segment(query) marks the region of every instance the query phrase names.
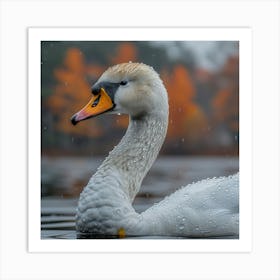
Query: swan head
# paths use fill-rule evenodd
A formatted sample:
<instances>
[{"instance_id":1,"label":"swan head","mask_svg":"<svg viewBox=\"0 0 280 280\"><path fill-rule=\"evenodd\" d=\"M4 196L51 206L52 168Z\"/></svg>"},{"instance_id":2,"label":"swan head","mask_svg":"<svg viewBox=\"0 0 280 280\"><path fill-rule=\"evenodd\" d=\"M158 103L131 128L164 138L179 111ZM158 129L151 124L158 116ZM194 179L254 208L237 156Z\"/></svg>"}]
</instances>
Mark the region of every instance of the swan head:
<instances>
[{"instance_id":1,"label":"swan head","mask_svg":"<svg viewBox=\"0 0 280 280\"><path fill-rule=\"evenodd\" d=\"M127 114L136 119L149 114L168 115L168 106L167 93L162 81L156 71L151 67L142 63L122 63L111 67L106 70L92 87L91 89L93 96L85 107L83 108L71 118L72 124L74 125L81 121L104 113L119 114Z\"/></svg>"}]
</instances>

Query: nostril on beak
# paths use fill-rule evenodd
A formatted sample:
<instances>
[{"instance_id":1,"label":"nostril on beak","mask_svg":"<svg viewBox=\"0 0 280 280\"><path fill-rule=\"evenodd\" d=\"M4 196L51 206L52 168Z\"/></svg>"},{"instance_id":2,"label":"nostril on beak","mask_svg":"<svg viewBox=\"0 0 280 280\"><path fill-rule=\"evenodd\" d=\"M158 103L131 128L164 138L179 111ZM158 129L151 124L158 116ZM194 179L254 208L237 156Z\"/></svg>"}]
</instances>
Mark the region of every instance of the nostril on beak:
<instances>
[{"instance_id":1,"label":"nostril on beak","mask_svg":"<svg viewBox=\"0 0 280 280\"><path fill-rule=\"evenodd\" d=\"M94 85L93 87L92 85L91 91L93 95L98 95L100 93L101 89L102 88L98 85Z\"/></svg>"}]
</instances>

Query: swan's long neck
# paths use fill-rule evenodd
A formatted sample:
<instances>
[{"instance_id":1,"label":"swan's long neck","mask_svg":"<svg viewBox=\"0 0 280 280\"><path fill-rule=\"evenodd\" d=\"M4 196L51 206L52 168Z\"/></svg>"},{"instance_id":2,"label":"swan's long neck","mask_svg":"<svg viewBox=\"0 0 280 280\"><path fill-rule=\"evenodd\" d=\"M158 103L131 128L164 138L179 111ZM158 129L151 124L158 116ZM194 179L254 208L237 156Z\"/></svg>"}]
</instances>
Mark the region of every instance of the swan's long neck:
<instances>
[{"instance_id":1,"label":"swan's long neck","mask_svg":"<svg viewBox=\"0 0 280 280\"><path fill-rule=\"evenodd\" d=\"M112 181L112 175L114 178L115 172L118 174L116 182L116 188L121 188L128 196L132 202L139 190L143 179L152 165L158 154L166 135L168 114L164 114L151 114L138 118L130 118L129 126L126 133L118 145L113 149L97 171L96 175L97 177L99 173L103 178L108 180L107 184L115 184Z\"/></svg>"},{"instance_id":2,"label":"swan's long neck","mask_svg":"<svg viewBox=\"0 0 280 280\"><path fill-rule=\"evenodd\" d=\"M77 230L81 232L89 232L99 234L118 234L116 230L121 228L123 223L126 228L130 226L133 228L137 222L137 215L132 207L131 203L138 192L143 179L153 163L157 156L164 140L167 131L168 115L168 109L161 112L148 114L140 118L130 118L129 126L126 133L120 142L109 154L97 171L92 177L80 196L77 212L76 221Z\"/></svg>"}]
</instances>

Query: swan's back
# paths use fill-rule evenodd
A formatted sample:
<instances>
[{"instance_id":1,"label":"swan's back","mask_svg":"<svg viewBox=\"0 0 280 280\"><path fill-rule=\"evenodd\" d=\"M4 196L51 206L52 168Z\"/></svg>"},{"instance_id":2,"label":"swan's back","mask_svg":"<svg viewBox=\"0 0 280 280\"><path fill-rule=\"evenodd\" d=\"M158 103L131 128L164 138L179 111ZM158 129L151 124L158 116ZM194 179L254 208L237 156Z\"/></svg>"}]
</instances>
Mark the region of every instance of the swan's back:
<instances>
[{"instance_id":1,"label":"swan's back","mask_svg":"<svg viewBox=\"0 0 280 280\"><path fill-rule=\"evenodd\" d=\"M203 180L186 186L180 189L159 203L142 213L143 219L149 219L155 234L167 233L173 236L194 236L198 237L209 236L225 236L229 235L234 236L238 236L239 232L239 173L231 176Z\"/></svg>"}]
</instances>

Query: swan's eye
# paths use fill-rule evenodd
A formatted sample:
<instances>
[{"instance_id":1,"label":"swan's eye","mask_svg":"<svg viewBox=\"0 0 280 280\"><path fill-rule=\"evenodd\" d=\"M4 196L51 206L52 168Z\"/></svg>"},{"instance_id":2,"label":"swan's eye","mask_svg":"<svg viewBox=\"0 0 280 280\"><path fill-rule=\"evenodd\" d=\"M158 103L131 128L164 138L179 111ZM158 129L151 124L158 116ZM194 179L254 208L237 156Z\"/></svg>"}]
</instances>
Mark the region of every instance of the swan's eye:
<instances>
[{"instance_id":1,"label":"swan's eye","mask_svg":"<svg viewBox=\"0 0 280 280\"><path fill-rule=\"evenodd\" d=\"M122 86L126 85L128 82L126 81L121 81L120 84Z\"/></svg>"}]
</instances>

